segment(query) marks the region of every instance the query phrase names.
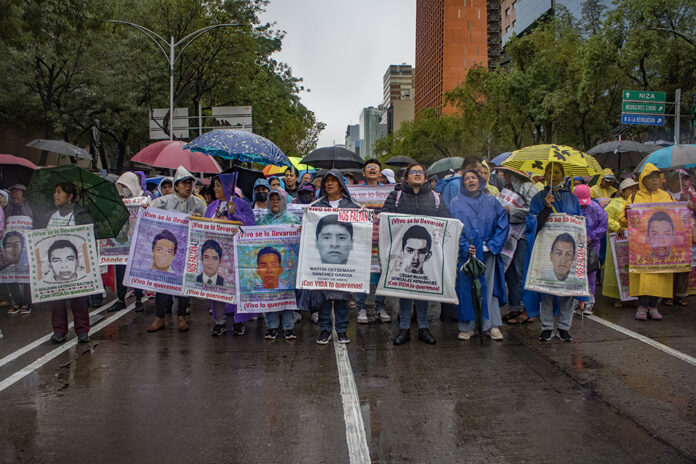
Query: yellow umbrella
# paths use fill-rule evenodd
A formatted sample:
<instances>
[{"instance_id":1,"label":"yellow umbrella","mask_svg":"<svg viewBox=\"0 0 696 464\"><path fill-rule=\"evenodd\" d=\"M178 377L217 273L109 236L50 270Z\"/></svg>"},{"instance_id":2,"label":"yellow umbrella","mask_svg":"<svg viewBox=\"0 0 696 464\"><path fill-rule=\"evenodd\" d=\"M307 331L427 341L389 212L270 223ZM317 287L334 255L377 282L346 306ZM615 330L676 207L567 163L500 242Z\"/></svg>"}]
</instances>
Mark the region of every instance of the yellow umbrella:
<instances>
[{"instance_id":1,"label":"yellow umbrella","mask_svg":"<svg viewBox=\"0 0 696 464\"><path fill-rule=\"evenodd\" d=\"M546 166L549 162L554 162L562 164L566 176L570 177L579 176L587 177L597 175L602 173L602 169L598 162L591 156L579 150L565 145L546 144L526 147L515 151L506 160L502 162L502 166L507 166L527 172L543 174Z\"/></svg>"},{"instance_id":2,"label":"yellow umbrella","mask_svg":"<svg viewBox=\"0 0 696 464\"><path fill-rule=\"evenodd\" d=\"M278 166L268 165L263 169L263 173L267 176L275 175L284 173L288 166ZM313 167L305 164L299 164L302 159L301 157L289 157L289 159L295 168L299 171L314 169Z\"/></svg>"}]
</instances>

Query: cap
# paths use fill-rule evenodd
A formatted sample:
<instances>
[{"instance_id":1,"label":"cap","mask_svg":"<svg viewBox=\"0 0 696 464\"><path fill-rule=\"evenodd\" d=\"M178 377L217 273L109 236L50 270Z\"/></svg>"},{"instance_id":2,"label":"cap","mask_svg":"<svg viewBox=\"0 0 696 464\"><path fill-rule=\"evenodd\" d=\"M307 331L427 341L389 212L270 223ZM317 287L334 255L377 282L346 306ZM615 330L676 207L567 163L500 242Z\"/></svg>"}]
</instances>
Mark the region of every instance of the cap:
<instances>
[{"instance_id":1,"label":"cap","mask_svg":"<svg viewBox=\"0 0 696 464\"><path fill-rule=\"evenodd\" d=\"M389 181L390 185L395 183L395 178L393 170L387 168L381 171L381 174L385 176L385 178Z\"/></svg>"},{"instance_id":2,"label":"cap","mask_svg":"<svg viewBox=\"0 0 696 464\"><path fill-rule=\"evenodd\" d=\"M574 192L575 195L578 199L581 206L587 206L591 201L591 195L589 186L585 185L586 184L582 184L575 187Z\"/></svg>"},{"instance_id":3,"label":"cap","mask_svg":"<svg viewBox=\"0 0 696 464\"><path fill-rule=\"evenodd\" d=\"M10 191L13 189L17 189L19 190L26 191L26 186L25 186L21 184L15 184L11 186L6 190Z\"/></svg>"},{"instance_id":4,"label":"cap","mask_svg":"<svg viewBox=\"0 0 696 464\"><path fill-rule=\"evenodd\" d=\"M631 178L627 178L622 181L619 187L619 190L622 191L633 186L638 185L638 182Z\"/></svg>"}]
</instances>

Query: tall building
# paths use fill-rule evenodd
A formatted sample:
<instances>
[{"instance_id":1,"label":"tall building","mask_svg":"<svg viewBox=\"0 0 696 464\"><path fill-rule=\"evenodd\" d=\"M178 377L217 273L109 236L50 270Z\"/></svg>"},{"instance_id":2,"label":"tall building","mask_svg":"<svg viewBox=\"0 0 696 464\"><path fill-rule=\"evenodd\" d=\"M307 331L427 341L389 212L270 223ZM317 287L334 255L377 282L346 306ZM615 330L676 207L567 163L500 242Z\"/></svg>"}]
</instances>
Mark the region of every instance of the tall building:
<instances>
[{"instance_id":1,"label":"tall building","mask_svg":"<svg viewBox=\"0 0 696 464\"><path fill-rule=\"evenodd\" d=\"M442 108L444 113L452 112L453 108L442 107L444 93L453 89L463 82L469 69L475 65L489 67L489 44L488 9L492 10L490 31L492 46L496 46L496 39L500 33L500 17L496 13L499 0L417 0L416 13L415 98L415 113L430 107Z\"/></svg>"},{"instance_id":2,"label":"tall building","mask_svg":"<svg viewBox=\"0 0 696 464\"><path fill-rule=\"evenodd\" d=\"M348 150L360 155L360 126L357 124L353 125L348 125L346 130L345 143L345 148Z\"/></svg>"},{"instance_id":3,"label":"tall building","mask_svg":"<svg viewBox=\"0 0 696 464\"><path fill-rule=\"evenodd\" d=\"M383 77L384 99L383 103L379 108L383 110L382 121L385 125L387 135L399 130L401 124L405 121L412 121L414 117L413 80L413 70L412 66L405 64L399 65L390 65Z\"/></svg>"},{"instance_id":4,"label":"tall building","mask_svg":"<svg viewBox=\"0 0 696 464\"><path fill-rule=\"evenodd\" d=\"M380 124L382 116L382 111L374 107L368 107L362 109L360 116L359 128L360 140L360 156L364 159L368 159L374 156L373 154L375 142L381 137L386 135L386 124Z\"/></svg>"}]
</instances>

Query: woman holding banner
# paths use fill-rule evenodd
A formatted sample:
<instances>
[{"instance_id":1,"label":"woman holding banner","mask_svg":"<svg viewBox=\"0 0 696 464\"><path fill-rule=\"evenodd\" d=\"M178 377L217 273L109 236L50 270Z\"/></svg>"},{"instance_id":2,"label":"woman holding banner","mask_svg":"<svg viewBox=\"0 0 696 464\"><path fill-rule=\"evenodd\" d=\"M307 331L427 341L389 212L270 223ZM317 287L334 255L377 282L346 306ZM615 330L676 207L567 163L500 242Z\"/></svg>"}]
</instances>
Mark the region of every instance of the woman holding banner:
<instances>
[{"instance_id":1,"label":"woman holding banner","mask_svg":"<svg viewBox=\"0 0 696 464\"><path fill-rule=\"evenodd\" d=\"M673 292L673 273L641 273L629 272L629 294L638 298L638 307L634 319L644 321L648 319L657 320L662 320L662 316L658 310L659 298L672 298ZM652 163L647 163L640 174L639 179L639 187L636 194L627 199L627 204L621 216L620 222L622 227L628 227L626 210L630 208L631 204L646 203L661 203L674 201L670 194L660 188L664 181L664 176ZM631 238L629 235L629 243Z\"/></svg>"},{"instance_id":2,"label":"woman holding banner","mask_svg":"<svg viewBox=\"0 0 696 464\"><path fill-rule=\"evenodd\" d=\"M499 304L505 304L505 285L504 264L500 254L507 239L509 228L509 224L507 212L496 198L485 193L486 180L473 169L463 172L459 195L450 202L449 209L451 216L460 220L464 226L460 239L460 254L457 266L458 271L457 280L459 330L458 339L467 341L474 333L476 314L472 300L472 279L460 269L473 254L485 264L485 274L479 277L482 287L483 330L494 340L503 340L503 335L499 328L502 323Z\"/></svg>"},{"instance_id":3,"label":"woman holding banner","mask_svg":"<svg viewBox=\"0 0 696 464\"><path fill-rule=\"evenodd\" d=\"M23 184L14 184L9 189L9 202L4 208L5 228L17 230L24 236L24 232L27 228L31 228L33 220L33 211L24 196L26 188ZM27 315L31 313L30 294L30 287L28 283L8 283L8 288L13 304L9 311L9 314L18 314ZM3 244L6 245L6 240L3 240ZM22 244L25 240L22 237Z\"/></svg>"},{"instance_id":4,"label":"woman holding banner","mask_svg":"<svg viewBox=\"0 0 696 464\"><path fill-rule=\"evenodd\" d=\"M411 163L404 172L404 182L388 195L381 212L408 214L423 216L450 217L445 204L441 200L439 194L433 191L425 176L425 167L417 163ZM400 329L394 340L394 345L400 345L410 341L410 328L412 308L415 300L416 316L419 330L418 339L428 344L435 344L436 340L428 330L428 302L424 300L416 300L404 298L399 298Z\"/></svg>"},{"instance_id":5,"label":"woman holding banner","mask_svg":"<svg viewBox=\"0 0 696 464\"><path fill-rule=\"evenodd\" d=\"M564 186L564 169L561 163L550 162L546 165L544 178L547 186L532 198L526 222L526 232L528 247L527 257L525 267L525 279L530 270L530 261L536 237L546 223L549 216L553 213L563 213L573 216L578 216L582 215L578 199L569 189ZM525 308L530 318L540 316L542 324L542 331L538 338L541 342L549 341L553 335L554 316L558 313L558 336L562 341L569 342L573 339L569 332L572 322L574 302L574 296L559 296L526 290L522 293Z\"/></svg>"},{"instance_id":6,"label":"woman holding banner","mask_svg":"<svg viewBox=\"0 0 696 464\"><path fill-rule=\"evenodd\" d=\"M253 211L248 203L235 194L235 188L236 174L225 174L213 177L212 183L215 199L206 209L205 217L237 221L249 226L255 225L255 221ZM210 332L211 336L218 336L223 334L226 330L227 313L234 313L233 335L244 335L246 331L245 322L252 319L257 314L237 314L237 305L227 304L223 302L213 301L211 305L214 325Z\"/></svg>"}]
</instances>

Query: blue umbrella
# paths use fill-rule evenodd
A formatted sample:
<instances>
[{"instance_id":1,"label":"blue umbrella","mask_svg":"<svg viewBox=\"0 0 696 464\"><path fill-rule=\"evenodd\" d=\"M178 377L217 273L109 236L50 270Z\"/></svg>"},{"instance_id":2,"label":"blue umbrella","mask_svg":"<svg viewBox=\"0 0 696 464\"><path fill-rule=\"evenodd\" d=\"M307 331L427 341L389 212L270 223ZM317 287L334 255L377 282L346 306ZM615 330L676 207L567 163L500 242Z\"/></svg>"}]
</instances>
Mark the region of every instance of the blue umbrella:
<instances>
[{"instance_id":1,"label":"blue umbrella","mask_svg":"<svg viewBox=\"0 0 696 464\"><path fill-rule=\"evenodd\" d=\"M688 168L696 167L696 145L676 145L663 148L653 152L644 158L635 170L636 173L641 172L646 163L650 163L659 169L670 169L683 167Z\"/></svg>"},{"instance_id":2,"label":"blue umbrella","mask_svg":"<svg viewBox=\"0 0 696 464\"><path fill-rule=\"evenodd\" d=\"M291 162L287 157L274 143L263 137L247 131L231 129L218 129L201 135L186 145L183 149L243 162L255 162L260 164L285 165L291 166Z\"/></svg>"},{"instance_id":3,"label":"blue umbrella","mask_svg":"<svg viewBox=\"0 0 696 464\"><path fill-rule=\"evenodd\" d=\"M496 166L501 166L503 161L505 161L511 154L511 152L504 152L490 160L490 163L494 164Z\"/></svg>"}]
</instances>

